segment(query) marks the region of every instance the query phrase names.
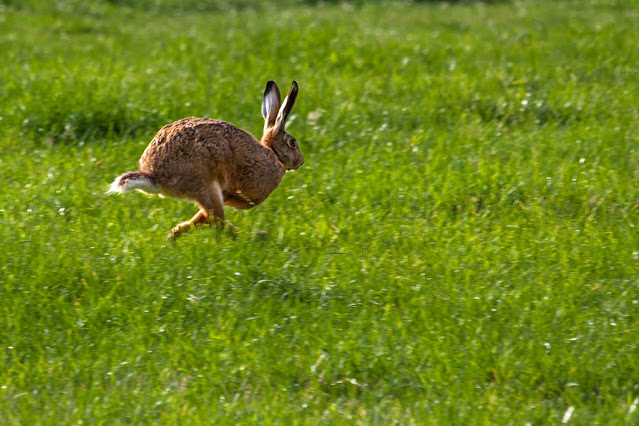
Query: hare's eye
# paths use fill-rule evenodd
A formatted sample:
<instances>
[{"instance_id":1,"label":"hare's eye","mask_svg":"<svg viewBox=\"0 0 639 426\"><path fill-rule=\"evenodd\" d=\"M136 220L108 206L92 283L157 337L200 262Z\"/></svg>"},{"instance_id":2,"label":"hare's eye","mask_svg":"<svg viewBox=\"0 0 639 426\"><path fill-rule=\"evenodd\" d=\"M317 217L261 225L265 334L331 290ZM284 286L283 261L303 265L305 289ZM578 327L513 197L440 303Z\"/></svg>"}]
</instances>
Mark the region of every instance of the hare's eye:
<instances>
[{"instance_id":1,"label":"hare's eye","mask_svg":"<svg viewBox=\"0 0 639 426\"><path fill-rule=\"evenodd\" d=\"M288 141L288 144L290 148L295 148L297 145L297 143L295 139L292 139Z\"/></svg>"}]
</instances>

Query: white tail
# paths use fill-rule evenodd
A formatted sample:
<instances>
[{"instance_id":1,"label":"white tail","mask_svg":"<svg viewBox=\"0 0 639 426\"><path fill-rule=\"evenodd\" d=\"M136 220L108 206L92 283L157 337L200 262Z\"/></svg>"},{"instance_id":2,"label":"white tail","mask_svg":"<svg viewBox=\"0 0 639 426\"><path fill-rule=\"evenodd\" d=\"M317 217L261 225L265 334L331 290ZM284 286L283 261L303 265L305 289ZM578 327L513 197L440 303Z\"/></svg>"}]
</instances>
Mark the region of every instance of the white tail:
<instances>
[{"instance_id":1,"label":"white tail","mask_svg":"<svg viewBox=\"0 0 639 426\"><path fill-rule=\"evenodd\" d=\"M136 189L152 194L156 194L161 192L161 188L155 184L153 177L143 172L127 172L117 178L111 185L107 193L109 194L114 193L122 193Z\"/></svg>"}]
</instances>

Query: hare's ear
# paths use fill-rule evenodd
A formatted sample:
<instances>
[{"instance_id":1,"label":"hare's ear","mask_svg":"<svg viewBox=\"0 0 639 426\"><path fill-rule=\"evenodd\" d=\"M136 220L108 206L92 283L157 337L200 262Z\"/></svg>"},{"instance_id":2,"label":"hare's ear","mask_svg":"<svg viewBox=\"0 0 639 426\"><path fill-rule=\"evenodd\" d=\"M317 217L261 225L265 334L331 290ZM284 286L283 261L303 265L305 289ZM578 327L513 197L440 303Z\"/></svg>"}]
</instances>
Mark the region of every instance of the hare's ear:
<instances>
[{"instance_id":1,"label":"hare's ear","mask_svg":"<svg viewBox=\"0 0 639 426\"><path fill-rule=\"evenodd\" d=\"M296 81L293 81L290 90L281 107L277 116L275 127L277 131L284 131L285 126L295 102L298 92L298 86Z\"/></svg>"},{"instance_id":2,"label":"hare's ear","mask_svg":"<svg viewBox=\"0 0 639 426\"><path fill-rule=\"evenodd\" d=\"M265 120L265 130L275 125L277 116L281 103L281 98L279 89L277 85L274 81L268 81L266 87L263 98L261 109L262 114Z\"/></svg>"}]
</instances>

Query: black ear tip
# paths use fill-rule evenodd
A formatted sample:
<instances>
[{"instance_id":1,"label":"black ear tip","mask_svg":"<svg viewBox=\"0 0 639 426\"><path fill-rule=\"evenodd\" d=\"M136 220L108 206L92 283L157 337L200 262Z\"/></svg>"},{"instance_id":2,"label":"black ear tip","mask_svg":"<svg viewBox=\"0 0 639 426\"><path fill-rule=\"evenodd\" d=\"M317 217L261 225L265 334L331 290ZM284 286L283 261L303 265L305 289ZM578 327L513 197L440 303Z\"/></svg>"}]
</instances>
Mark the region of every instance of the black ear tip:
<instances>
[{"instance_id":1,"label":"black ear tip","mask_svg":"<svg viewBox=\"0 0 639 426\"><path fill-rule=\"evenodd\" d=\"M265 94L271 91L272 89L277 88L277 86L275 82L271 80L270 80L266 82Z\"/></svg>"},{"instance_id":2,"label":"black ear tip","mask_svg":"<svg viewBox=\"0 0 639 426\"><path fill-rule=\"evenodd\" d=\"M293 81L291 85L291 87L289 91L289 95L287 96L290 96L294 98L297 96L298 90L298 85L296 81Z\"/></svg>"}]
</instances>

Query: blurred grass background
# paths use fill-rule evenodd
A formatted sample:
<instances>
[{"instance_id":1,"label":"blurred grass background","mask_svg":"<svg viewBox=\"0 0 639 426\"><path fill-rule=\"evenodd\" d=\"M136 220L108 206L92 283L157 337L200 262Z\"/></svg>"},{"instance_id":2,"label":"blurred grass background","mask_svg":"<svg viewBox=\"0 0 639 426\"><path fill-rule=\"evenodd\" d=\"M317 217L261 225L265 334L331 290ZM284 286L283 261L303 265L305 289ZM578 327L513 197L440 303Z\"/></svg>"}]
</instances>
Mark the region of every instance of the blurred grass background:
<instances>
[{"instance_id":1,"label":"blurred grass background","mask_svg":"<svg viewBox=\"0 0 639 426\"><path fill-rule=\"evenodd\" d=\"M558 423L572 407L571 423L636 423L639 276L637 115L637 3L629 1L405 2L192 2L4 1L0 5L0 100L0 218L0 348L5 366L0 370L0 419L3 423L304 422L423 423ZM114 176L136 168L138 157L160 126L188 115L226 119L260 137L262 90L268 78L286 88L294 78L301 88L290 126L307 160L303 168L288 175L266 203L250 211L226 213L241 230L237 241L204 229L171 244L164 242L167 229L196 212L189 203L134 194L110 198L104 194Z\"/></svg>"}]
</instances>

